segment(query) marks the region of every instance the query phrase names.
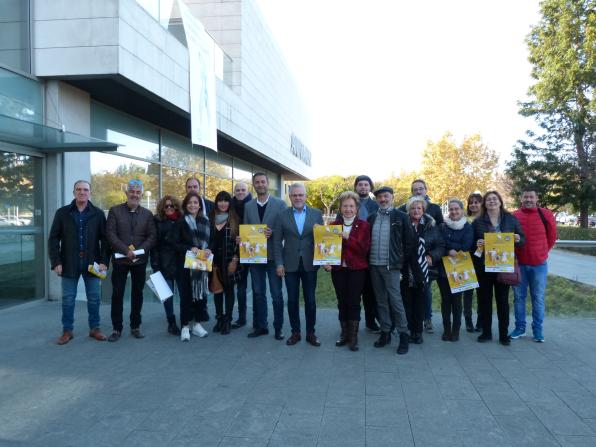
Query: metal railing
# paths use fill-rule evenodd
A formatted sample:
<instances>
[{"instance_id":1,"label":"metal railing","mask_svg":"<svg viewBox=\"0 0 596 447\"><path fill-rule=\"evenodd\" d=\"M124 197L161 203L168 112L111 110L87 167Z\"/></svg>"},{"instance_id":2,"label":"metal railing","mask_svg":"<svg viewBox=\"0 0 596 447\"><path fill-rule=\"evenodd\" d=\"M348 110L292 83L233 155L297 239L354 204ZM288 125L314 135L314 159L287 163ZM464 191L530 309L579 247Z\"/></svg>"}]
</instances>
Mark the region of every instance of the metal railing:
<instances>
[{"instance_id":1,"label":"metal railing","mask_svg":"<svg viewBox=\"0 0 596 447\"><path fill-rule=\"evenodd\" d=\"M596 240L558 240L554 243L557 248L572 247L596 247Z\"/></svg>"}]
</instances>

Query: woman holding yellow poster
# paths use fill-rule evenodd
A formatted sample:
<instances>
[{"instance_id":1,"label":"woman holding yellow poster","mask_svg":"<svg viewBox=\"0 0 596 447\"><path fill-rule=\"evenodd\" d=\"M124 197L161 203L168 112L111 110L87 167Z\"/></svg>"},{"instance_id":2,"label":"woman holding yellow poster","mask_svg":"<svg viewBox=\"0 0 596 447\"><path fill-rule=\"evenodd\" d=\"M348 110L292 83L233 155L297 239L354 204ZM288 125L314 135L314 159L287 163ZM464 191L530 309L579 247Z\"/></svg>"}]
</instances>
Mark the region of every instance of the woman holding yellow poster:
<instances>
[{"instance_id":1,"label":"woman holding yellow poster","mask_svg":"<svg viewBox=\"0 0 596 447\"><path fill-rule=\"evenodd\" d=\"M478 276L480 305L479 311L482 327L482 333L478 338L478 342L485 342L492 339L492 298L494 293L497 309L499 329L499 342L506 346L510 344L508 335L509 313L509 304L508 299L509 285L498 283L497 278L498 273L492 267L496 263L513 262L514 254L496 249L494 245L488 246L486 235L490 234L489 241L497 237L498 233L513 233L513 242L516 247L522 246L525 242L525 237L520 224L516 217L505 210L501 196L497 191L491 191L485 194L482 205L481 215L475 219L472 225L474 232L474 244L477 248L476 252L473 257L476 272Z\"/></svg>"}]
</instances>

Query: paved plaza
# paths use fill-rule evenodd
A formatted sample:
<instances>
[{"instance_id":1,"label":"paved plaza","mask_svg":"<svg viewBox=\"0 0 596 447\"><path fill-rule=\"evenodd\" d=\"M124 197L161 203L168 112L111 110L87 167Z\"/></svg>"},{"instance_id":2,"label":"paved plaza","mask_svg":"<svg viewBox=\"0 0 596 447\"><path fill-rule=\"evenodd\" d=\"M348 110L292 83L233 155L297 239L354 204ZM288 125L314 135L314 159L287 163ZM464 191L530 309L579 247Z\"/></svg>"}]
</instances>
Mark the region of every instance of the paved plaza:
<instances>
[{"instance_id":1,"label":"paved plaza","mask_svg":"<svg viewBox=\"0 0 596 447\"><path fill-rule=\"evenodd\" d=\"M246 327L226 336L215 334L185 343L166 333L162 307L153 301L143 308L145 340L134 340L127 332L117 344L96 342L87 337L85 303L77 302L75 339L64 347L54 343L60 332L60 302L39 301L0 311L0 446L284 446L483 446L596 446L596 319L546 319L546 344L536 344L529 338L514 341L510 347L475 342L475 335L464 333L459 343L441 342L439 316L434 315L438 333L426 336L423 345L411 346L408 356L395 355L396 343L380 350L372 347L375 335L361 331L361 350L356 353L333 346L337 331L336 311L319 309L317 330L323 346L316 348L302 342L291 348L269 336L248 340ZM103 328L109 333L109 306L102 305Z\"/></svg>"}]
</instances>

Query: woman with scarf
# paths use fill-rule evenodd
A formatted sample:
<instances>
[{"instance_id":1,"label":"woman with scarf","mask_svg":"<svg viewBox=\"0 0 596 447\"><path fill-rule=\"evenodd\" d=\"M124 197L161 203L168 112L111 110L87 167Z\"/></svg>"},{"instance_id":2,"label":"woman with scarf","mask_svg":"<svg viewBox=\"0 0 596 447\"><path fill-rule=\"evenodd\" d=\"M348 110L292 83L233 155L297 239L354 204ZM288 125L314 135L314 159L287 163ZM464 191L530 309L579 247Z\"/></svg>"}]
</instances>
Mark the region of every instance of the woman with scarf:
<instances>
[{"instance_id":1,"label":"woman with scarf","mask_svg":"<svg viewBox=\"0 0 596 447\"><path fill-rule=\"evenodd\" d=\"M358 195L351 191L346 191L339 196L340 214L336 220L329 225L342 225L342 240L341 265L333 266L325 265L324 270L330 271L338 302L339 318L341 329L341 334L336 342L336 346L343 346L348 344L351 351L358 351L358 333L360 317L360 297L365 284L368 265L368 253L370 249L371 232L368 222L358 218L360 200Z\"/></svg>"},{"instance_id":2,"label":"woman with scarf","mask_svg":"<svg viewBox=\"0 0 596 447\"><path fill-rule=\"evenodd\" d=\"M416 259L412 259L402 272L401 291L410 330L410 343L419 344L423 342L422 333L425 305L425 292L430 283L430 279L438 277L437 268L444 251L444 242L435 220L430 215L425 213L427 202L423 196L412 196L406 204L406 210L418 239L417 255ZM415 281L416 277L422 277L422 282ZM421 275L415 274L414 269L421 271Z\"/></svg>"},{"instance_id":3,"label":"woman with scarf","mask_svg":"<svg viewBox=\"0 0 596 447\"><path fill-rule=\"evenodd\" d=\"M207 299L208 289L208 273L204 271L185 269L184 265L185 255L188 250L196 253L200 250L205 250L208 256L211 252L207 249L210 238L210 226L208 220L201 211L201 197L195 192L189 192L183 200L182 207L184 213L177 222L171 240L177 252L177 282L179 287L180 297L181 341L189 341L191 333L199 337L206 337L208 333L199 322L201 306L200 301ZM190 324L194 318L194 322L191 329Z\"/></svg>"},{"instance_id":4,"label":"woman with scarf","mask_svg":"<svg viewBox=\"0 0 596 447\"><path fill-rule=\"evenodd\" d=\"M490 191L485 194L482 205L482 211L472 224L474 236L474 245L481 252L480 257L473 256L476 273L479 281L479 292L482 329L482 333L478 338L478 342L487 342L492 340L492 299L494 294L497 309L499 333L499 342L506 346L510 345L510 340L508 335L509 315L509 285L500 283L497 279L499 273L491 272L485 272L485 252L484 248L485 242L485 233L514 233L514 239L515 247L522 247L525 242L525 236L517 218L505 209L502 198L497 191Z\"/></svg>"},{"instance_id":5,"label":"woman with scarf","mask_svg":"<svg viewBox=\"0 0 596 447\"><path fill-rule=\"evenodd\" d=\"M150 254L151 260L151 265L153 272L160 271L173 293L174 289L174 282L177 268L176 261L176 252L175 247L166 241L173 239L173 233L176 227L176 222L179 218L181 214L179 200L171 195L165 195L158 203L156 213L154 220L157 232L156 244L151 250ZM173 303L174 297L172 296L163 302L164 308L168 323L168 332L173 335L180 335L180 330L177 325L175 316Z\"/></svg>"},{"instance_id":6,"label":"woman with scarf","mask_svg":"<svg viewBox=\"0 0 596 447\"><path fill-rule=\"evenodd\" d=\"M234 286L241 278L241 272L242 268L239 263L239 246L236 241L239 231L239 219L233 207L231 207L232 199L231 195L225 191L220 191L215 198L215 205L209 216L211 224L211 231L210 248L214 255L212 275L217 275L223 287L223 292L214 293L214 298L217 322L212 332L219 332L223 335L229 335L235 298Z\"/></svg>"},{"instance_id":7,"label":"woman with scarf","mask_svg":"<svg viewBox=\"0 0 596 447\"><path fill-rule=\"evenodd\" d=\"M463 311L465 322L467 332L481 332L481 319L479 301L478 289L470 289L463 292ZM483 197L479 192L474 192L469 195L467 201L466 213L467 215L467 221L471 224L476 217L480 214L482 205ZM475 328L474 326L472 316L472 305L474 293L476 293L477 301L477 320Z\"/></svg>"},{"instance_id":8,"label":"woman with scarf","mask_svg":"<svg viewBox=\"0 0 596 447\"><path fill-rule=\"evenodd\" d=\"M456 257L458 251L469 253L472 247L473 237L472 227L464 214L464 205L459 199L451 199L448 203L449 214L440 228L445 245L444 256ZM439 267L439 276L438 283L441 295L441 309L444 331L442 340L455 342L459 340L459 335L461 323L462 305L462 296L463 292L452 293L448 281L446 271L441 260ZM451 322L451 316L453 313L453 322Z\"/></svg>"}]
</instances>

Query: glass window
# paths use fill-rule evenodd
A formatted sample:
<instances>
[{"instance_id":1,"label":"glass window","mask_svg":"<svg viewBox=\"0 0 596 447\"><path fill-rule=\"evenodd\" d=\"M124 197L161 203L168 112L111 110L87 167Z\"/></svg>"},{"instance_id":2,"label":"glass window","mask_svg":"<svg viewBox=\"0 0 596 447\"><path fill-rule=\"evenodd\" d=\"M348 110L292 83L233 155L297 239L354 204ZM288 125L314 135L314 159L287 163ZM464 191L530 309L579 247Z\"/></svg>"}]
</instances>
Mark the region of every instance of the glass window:
<instances>
[{"instance_id":1,"label":"glass window","mask_svg":"<svg viewBox=\"0 0 596 447\"><path fill-rule=\"evenodd\" d=\"M39 124L43 124L43 110L42 87L40 83L33 80L4 69L0 68L0 114L19 119L34 122Z\"/></svg>"},{"instance_id":2,"label":"glass window","mask_svg":"<svg viewBox=\"0 0 596 447\"><path fill-rule=\"evenodd\" d=\"M161 158L162 164L170 166L193 171L199 173L204 173L204 150L199 147L193 147L190 139L181 136L177 134L162 130L162 147Z\"/></svg>"},{"instance_id":3,"label":"glass window","mask_svg":"<svg viewBox=\"0 0 596 447\"><path fill-rule=\"evenodd\" d=\"M233 188L231 179L223 179L207 175L205 179L205 196L211 200L213 200L217 194L221 191L226 191L233 195Z\"/></svg>"},{"instance_id":4,"label":"glass window","mask_svg":"<svg viewBox=\"0 0 596 447\"><path fill-rule=\"evenodd\" d=\"M30 43L29 10L29 1L17 0L1 0L0 5L0 63L27 73L31 72Z\"/></svg>"},{"instance_id":5,"label":"glass window","mask_svg":"<svg viewBox=\"0 0 596 447\"><path fill-rule=\"evenodd\" d=\"M178 198L182 201L186 193L186 187L185 182L190 177L197 177L201 183L202 187L204 183L204 176L201 174L197 174L193 172L169 167L162 167L162 196L168 194L172 195Z\"/></svg>"},{"instance_id":6,"label":"glass window","mask_svg":"<svg viewBox=\"0 0 596 447\"><path fill-rule=\"evenodd\" d=\"M159 161L159 132L158 128L124 113L119 112L95 102L91 103L91 136L100 139L124 145L118 148L119 153L125 154L152 161Z\"/></svg>"},{"instance_id":7,"label":"glass window","mask_svg":"<svg viewBox=\"0 0 596 447\"><path fill-rule=\"evenodd\" d=\"M232 179L232 158L221 153L218 153L208 149L205 149L205 172L210 175L221 177L221 178Z\"/></svg>"},{"instance_id":8,"label":"glass window","mask_svg":"<svg viewBox=\"0 0 596 447\"><path fill-rule=\"evenodd\" d=\"M139 179L143 181L144 189L144 194L140 204L154 212L159 196L159 165L110 154L95 152L91 152L91 176L92 190L91 201L106 212L113 206L127 201L125 193L128 181L132 179Z\"/></svg>"},{"instance_id":9,"label":"glass window","mask_svg":"<svg viewBox=\"0 0 596 447\"><path fill-rule=\"evenodd\" d=\"M0 306L7 303L10 298L23 299L39 298L45 296L45 264L43 231L44 221L42 178L42 158L8 152L0 152L0 232L0 296Z\"/></svg>"}]
</instances>

